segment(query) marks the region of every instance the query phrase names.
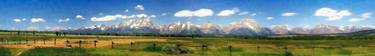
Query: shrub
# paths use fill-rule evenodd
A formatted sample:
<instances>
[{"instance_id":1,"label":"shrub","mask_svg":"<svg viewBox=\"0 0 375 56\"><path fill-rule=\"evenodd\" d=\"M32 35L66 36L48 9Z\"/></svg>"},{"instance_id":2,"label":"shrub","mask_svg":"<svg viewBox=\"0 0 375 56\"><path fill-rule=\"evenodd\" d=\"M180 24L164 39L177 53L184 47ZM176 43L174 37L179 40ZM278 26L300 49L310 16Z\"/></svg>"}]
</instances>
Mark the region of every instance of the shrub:
<instances>
[{"instance_id":1,"label":"shrub","mask_svg":"<svg viewBox=\"0 0 375 56\"><path fill-rule=\"evenodd\" d=\"M0 56L11 56L11 53L9 49L5 48L0 48Z\"/></svg>"},{"instance_id":2,"label":"shrub","mask_svg":"<svg viewBox=\"0 0 375 56\"><path fill-rule=\"evenodd\" d=\"M192 53L192 51L187 48L174 46L168 45L166 46L164 46L162 50L166 53L169 54L185 54Z\"/></svg>"}]
</instances>

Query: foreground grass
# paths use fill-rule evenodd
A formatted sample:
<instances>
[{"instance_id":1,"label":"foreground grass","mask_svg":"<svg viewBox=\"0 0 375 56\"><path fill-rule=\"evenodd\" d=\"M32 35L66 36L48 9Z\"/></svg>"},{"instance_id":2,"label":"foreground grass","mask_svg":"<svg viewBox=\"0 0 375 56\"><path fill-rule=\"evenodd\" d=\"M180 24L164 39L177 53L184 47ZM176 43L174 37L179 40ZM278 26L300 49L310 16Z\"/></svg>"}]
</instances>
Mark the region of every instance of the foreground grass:
<instances>
[{"instance_id":1,"label":"foreground grass","mask_svg":"<svg viewBox=\"0 0 375 56\"><path fill-rule=\"evenodd\" d=\"M90 56L90 54L88 54L86 50L82 48L34 48L32 49L31 49L22 53L21 56Z\"/></svg>"},{"instance_id":2,"label":"foreground grass","mask_svg":"<svg viewBox=\"0 0 375 56\"><path fill-rule=\"evenodd\" d=\"M359 47L361 46L348 45L356 43L360 44L362 42L356 42L345 40L331 40L332 42L343 43L350 43L341 47L334 45L328 45L333 43L329 43L325 41L316 41L321 44L316 44L316 42L312 42L310 43L296 40L296 41L289 40L284 42L280 41L267 41L267 42L257 41L258 44L248 43L244 41L246 43L241 42L231 41L232 39L222 40L224 39L219 39L215 40L211 39L195 39L193 40L170 40L166 42L138 42L133 46L126 44L117 44L114 49L110 46L94 48L34 48L24 52L20 56L203 56L201 55L208 56L245 56L249 55L260 56L373 56L375 52L375 48L367 46ZM177 44L181 44L183 48L189 49L192 53L182 54L167 54L166 51L163 51L163 47L176 45ZM204 44L208 44L208 49L203 50L198 46ZM5 49L1 49L2 53L10 53L6 48ZM148 48L154 44L157 44L155 49L153 48ZM372 42L367 42L364 40L367 44L372 45ZM268 42L280 42L282 43L276 43L272 44ZM228 45L234 46L229 50ZM310 45L316 46L312 48ZM248 42L252 42L250 39ZM286 45L280 45L284 43ZM355 41L360 41L359 39ZM6 56L5 54L1 56ZM256 47L259 46L259 48Z\"/></svg>"},{"instance_id":3,"label":"foreground grass","mask_svg":"<svg viewBox=\"0 0 375 56\"><path fill-rule=\"evenodd\" d=\"M18 55L16 54L20 52L24 50L21 49L13 48L0 48L0 56L13 56Z\"/></svg>"},{"instance_id":4,"label":"foreground grass","mask_svg":"<svg viewBox=\"0 0 375 56\"><path fill-rule=\"evenodd\" d=\"M11 56L11 52L10 49L4 48L0 48L0 56Z\"/></svg>"},{"instance_id":5,"label":"foreground grass","mask_svg":"<svg viewBox=\"0 0 375 56\"><path fill-rule=\"evenodd\" d=\"M165 42L136 42L133 46L129 44L116 44L114 49L109 46L94 48L49 48L45 47L41 48L32 48L22 52L21 56L231 56L229 55L236 56L375 56L375 40L257 40L253 39L231 38L217 38L204 37L200 38L164 38L169 40ZM100 41L111 41L114 39L138 39L155 38L159 38L157 37L102 37L98 38L94 36L89 37L81 36L77 37L71 36L65 36L67 37L62 36L58 37L59 36L39 35L9 35L1 33L0 34L1 39L6 39L10 42L16 42L20 40L25 40L27 39L32 40L36 39L37 40L45 39L50 40L57 38L58 39L97 39ZM24 49L4 48L0 48L0 56L14 56L18 53ZM182 46L180 47L186 49L190 52L189 53L179 54L171 54L164 50L170 47L174 47L178 44ZM201 45L208 45L207 49L202 49ZM232 46L231 50L227 47ZM153 44L157 45L153 47Z\"/></svg>"}]
</instances>

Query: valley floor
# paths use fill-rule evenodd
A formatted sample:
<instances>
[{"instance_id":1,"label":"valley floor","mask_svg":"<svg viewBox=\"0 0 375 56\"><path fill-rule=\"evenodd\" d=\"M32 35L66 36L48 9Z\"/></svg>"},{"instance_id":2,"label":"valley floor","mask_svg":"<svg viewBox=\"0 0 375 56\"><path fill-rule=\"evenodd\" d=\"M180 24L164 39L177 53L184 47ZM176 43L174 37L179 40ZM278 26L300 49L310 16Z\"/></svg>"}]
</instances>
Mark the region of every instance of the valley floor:
<instances>
[{"instance_id":1,"label":"valley floor","mask_svg":"<svg viewBox=\"0 0 375 56\"><path fill-rule=\"evenodd\" d=\"M88 37L82 36L78 37L70 36L65 36L35 35L20 35L4 34L0 34L0 56L375 56L375 40L260 40L237 38L225 38L203 37L196 38L174 37L148 37L136 36L120 36L116 37L108 36L92 36ZM66 41L71 42L72 47L67 47ZM94 40L98 41L95 46ZM81 47L78 46L81 40Z\"/></svg>"}]
</instances>

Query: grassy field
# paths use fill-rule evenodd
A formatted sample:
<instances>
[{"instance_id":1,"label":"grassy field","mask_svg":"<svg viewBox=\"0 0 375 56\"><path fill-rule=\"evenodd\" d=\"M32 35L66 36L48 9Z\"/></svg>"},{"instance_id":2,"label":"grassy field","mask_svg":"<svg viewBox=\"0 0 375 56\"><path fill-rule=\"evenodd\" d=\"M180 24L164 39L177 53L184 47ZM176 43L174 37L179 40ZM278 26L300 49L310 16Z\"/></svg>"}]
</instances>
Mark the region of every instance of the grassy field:
<instances>
[{"instance_id":1,"label":"grassy field","mask_svg":"<svg viewBox=\"0 0 375 56\"><path fill-rule=\"evenodd\" d=\"M319 40L258 40L254 39L232 38L203 37L195 38L173 37L153 37L131 36L80 36L76 35L60 36L56 36L49 34L35 34L37 35L28 34L16 35L11 33L7 33L1 32L0 35L1 40L0 44L0 56L375 56L375 41L373 40ZM67 48L65 43L65 39L71 41L73 46L72 48ZM77 41L83 41L81 48L79 47ZM97 47L94 47L94 40L98 40ZM54 44L54 39L56 39L57 44ZM113 41L115 44L111 45ZM46 44L43 44L45 40Z\"/></svg>"}]
</instances>

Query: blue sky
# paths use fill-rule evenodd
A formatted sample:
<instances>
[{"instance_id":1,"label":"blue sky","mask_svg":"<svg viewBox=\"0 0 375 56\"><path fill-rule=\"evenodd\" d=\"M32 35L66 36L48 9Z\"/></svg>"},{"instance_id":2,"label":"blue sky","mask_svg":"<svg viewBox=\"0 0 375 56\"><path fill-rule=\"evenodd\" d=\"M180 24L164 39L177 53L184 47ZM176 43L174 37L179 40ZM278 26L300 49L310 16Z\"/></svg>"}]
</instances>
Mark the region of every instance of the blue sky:
<instances>
[{"instance_id":1,"label":"blue sky","mask_svg":"<svg viewBox=\"0 0 375 56\"><path fill-rule=\"evenodd\" d=\"M372 14L375 13L375 0L1 0L0 5L0 29L15 30L24 30L30 28L37 27L41 28L46 27L65 27L63 28L82 26L87 26L99 24L106 24L111 25L120 23L129 20L127 19L111 19L107 19L118 15L123 16L128 18L132 15L139 15L143 14L152 18L153 23L163 25L172 23L178 21L184 21L191 19L192 23L199 24L210 22L225 26L232 22L240 21L241 19L248 18L254 19L261 25L265 27L269 27L273 25L288 25L293 27L308 26L312 26L320 24L337 25L337 26L344 25L355 25L364 26L375 25L375 21ZM190 13L183 13L179 16L175 15L184 10ZM77 17L78 15L86 19L83 20ZM201 15L194 15L194 13L203 14Z\"/></svg>"}]
</instances>

